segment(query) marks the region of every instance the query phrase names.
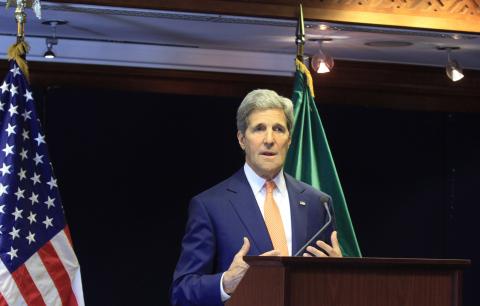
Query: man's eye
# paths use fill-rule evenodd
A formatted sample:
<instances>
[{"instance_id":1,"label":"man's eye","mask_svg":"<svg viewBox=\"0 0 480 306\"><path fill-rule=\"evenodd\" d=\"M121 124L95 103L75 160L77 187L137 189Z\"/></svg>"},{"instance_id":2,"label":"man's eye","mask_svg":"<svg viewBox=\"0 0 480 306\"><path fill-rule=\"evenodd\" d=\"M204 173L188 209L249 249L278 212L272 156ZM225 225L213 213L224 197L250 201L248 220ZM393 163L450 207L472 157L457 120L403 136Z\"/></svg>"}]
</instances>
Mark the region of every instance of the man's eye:
<instances>
[{"instance_id":1,"label":"man's eye","mask_svg":"<svg viewBox=\"0 0 480 306\"><path fill-rule=\"evenodd\" d=\"M275 131L284 133L286 130L283 126L276 126L272 129Z\"/></svg>"},{"instance_id":2,"label":"man's eye","mask_svg":"<svg viewBox=\"0 0 480 306\"><path fill-rule=\"evenodd\" d=\"M263 131L265 130L265 126L261 125L259 125L253 128L255 129L252 130L257 131Z\"/></svg>"}]
</instances>

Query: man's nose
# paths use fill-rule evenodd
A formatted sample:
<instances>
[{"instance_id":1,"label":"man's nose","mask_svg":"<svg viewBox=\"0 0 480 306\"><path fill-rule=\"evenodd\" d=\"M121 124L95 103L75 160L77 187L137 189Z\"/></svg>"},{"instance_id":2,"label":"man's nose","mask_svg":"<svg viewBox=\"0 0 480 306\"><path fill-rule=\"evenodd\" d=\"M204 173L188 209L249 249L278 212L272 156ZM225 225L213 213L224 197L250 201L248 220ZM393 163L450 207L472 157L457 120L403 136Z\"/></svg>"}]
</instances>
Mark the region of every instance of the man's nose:
<instances>
[{"instance_id":1,"label":"man's nose","mask_svg":"<svg viewBox=\"0 0 480 306\"><path fill-rule=\"evenodd\" d=\"M264 141L265 145L269 146L273 145L274 141L273 130L269 129L267 129Z\"/></svg>"}]
</instances>

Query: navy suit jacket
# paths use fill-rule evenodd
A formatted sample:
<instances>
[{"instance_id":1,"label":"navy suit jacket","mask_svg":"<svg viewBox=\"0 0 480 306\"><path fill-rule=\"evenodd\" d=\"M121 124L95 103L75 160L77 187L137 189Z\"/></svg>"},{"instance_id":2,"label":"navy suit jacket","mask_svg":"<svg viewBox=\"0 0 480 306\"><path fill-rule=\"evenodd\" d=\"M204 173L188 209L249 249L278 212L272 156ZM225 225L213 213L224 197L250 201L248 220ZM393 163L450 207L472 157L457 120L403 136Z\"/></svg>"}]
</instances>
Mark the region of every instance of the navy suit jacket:
<instances>
[{"instance_id":1,"label":"navy suit jacket","mask_svg":"<svg viewBox=\"0 0 480 306\"><path fill-rule=\"evenodd\" d=\"M189 216L182 244L181 254L175 270L171 290L171 301L174 306L207 305L223 305L220 293L220 282L222 273L228 269L235 255L240 249L243 243L243 237L248 237L251 246L248 255L258 255L274 249L262 215L242 167L239 171L226 180L194 197L191 201L189 207ZM322 203L326 201L333 216L331 197L317 190L312 187L285 174L285 179L290 201L292 232L292 254L296 253L328 220L328 216ZM319 238L330 244L330 236L335 226L333 221Z\"/></svg>"}]
</instances>

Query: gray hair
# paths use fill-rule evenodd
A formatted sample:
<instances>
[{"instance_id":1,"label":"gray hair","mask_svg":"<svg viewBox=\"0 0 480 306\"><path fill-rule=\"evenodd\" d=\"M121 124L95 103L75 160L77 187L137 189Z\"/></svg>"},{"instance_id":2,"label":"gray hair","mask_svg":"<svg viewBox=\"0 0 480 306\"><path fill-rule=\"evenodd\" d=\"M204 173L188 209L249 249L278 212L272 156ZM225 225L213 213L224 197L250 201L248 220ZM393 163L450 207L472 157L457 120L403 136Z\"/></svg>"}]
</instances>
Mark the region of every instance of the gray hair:
<instances>
[{"instance_id":1,"label":"gray hair","mask_svg":"<svg viewBox=\"0 0 480 306\"><path fill-rule=\"evenodd\" d=\"M256 89L247 94L240 105L237 111L237 130L244 134L248 125L248 118L251 113L256 110L282 109L286 117L288 130L291 135L294 117L293 112L293 104L291 100L285 97L280 96L274 91L266 89Z\"/></svg>"}]
</instances>

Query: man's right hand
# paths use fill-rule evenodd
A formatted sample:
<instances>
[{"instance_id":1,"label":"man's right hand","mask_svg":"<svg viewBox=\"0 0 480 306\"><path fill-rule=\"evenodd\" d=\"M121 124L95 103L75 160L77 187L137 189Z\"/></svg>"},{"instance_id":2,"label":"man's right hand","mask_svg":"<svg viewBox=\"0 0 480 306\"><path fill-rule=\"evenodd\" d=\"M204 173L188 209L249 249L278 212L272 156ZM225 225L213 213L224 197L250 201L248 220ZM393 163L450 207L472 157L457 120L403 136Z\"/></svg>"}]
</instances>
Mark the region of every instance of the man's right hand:
<instances>
[{"instance_id":1,"label":"man's right hand","mask_svg":"<svg viewBox=\"0 0 480 306\"><path fill-rule=\"evenodd\" d=\"M223 277L223 281L222 285L225 292L230 295L233 293L247 271L249 266L242 258L247 255L250 248L250 241L245 237L243 238L244 242L240 250L236 254L228 270L224 273ZM280 252L276 250L272 250L264 253L259 256L280 256Z\"/></svg>"}]
</instances>

